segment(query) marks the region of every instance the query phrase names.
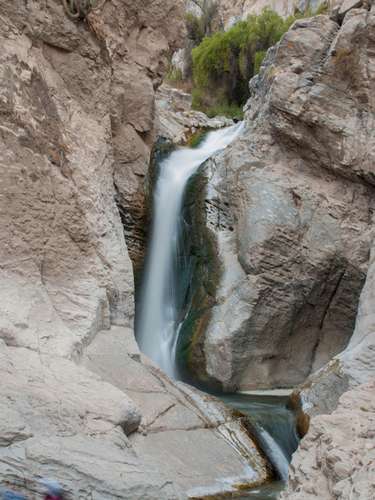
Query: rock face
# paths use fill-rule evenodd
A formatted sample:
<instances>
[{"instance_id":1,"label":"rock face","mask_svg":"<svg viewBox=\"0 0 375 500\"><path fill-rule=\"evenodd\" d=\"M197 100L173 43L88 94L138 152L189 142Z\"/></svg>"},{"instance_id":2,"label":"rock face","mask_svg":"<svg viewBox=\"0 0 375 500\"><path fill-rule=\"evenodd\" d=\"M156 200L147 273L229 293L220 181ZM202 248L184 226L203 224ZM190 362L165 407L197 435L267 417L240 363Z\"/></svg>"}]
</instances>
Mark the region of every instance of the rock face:
<instances>
[{"instance_id":1,"label":"rock face","mask_svg":"<svg viewBox=\"0 0 375 500\"><path fill-rule=\"evenodd\" d=\"M2 300L1 329L9 344L35 347L65 355L80 350L95 332L114 323L131 324L133 315L133 276L117 208L113 201L114 185L120 196L124 195L118 185L121 181L129 191L134 190L134 163L118 152L118 141L135 155L134 143L140 147L143 142L140 135L153 127L153 91L146 97L130 83L151 90L154 83L145 75L149 68L162 72L162 63L168 49L168 38L162 37L164 53L157 44L151 44L148 37L155 37L165 15L165 5L158 11L149 13L150 21L139 36L138 16L147 16L131 2L107 2L101 10L90 14L88 24L73 23L66 17L60 1L20 3L0 2L0 12L3 17L1 36L3 45L0 82L1 88L1 167L2 191L1 204ZM143 73L136 76L134 67L142 68L142 54L149 42L155 51L143 56ZM129 95L137 96L144 107L136 105ZM173 43L178 34L164 32ZM134 37L138 39L136 52L131 50ZM55 335L51 334L51 321L54 325ZM156 68L156 58L160 63L160 68Z\"/></svg>"},{"instance_id":2,"label":"rock face","mask_svg":"<svg viewBox=\"0 0 375 500\"><path fill-rule=\"evenodd\" d=\"M311 377L296 391L295 395L301 400L303 412L311 417L315 415L330 413L336 408L340 396L349 388L354 388L361 384L365 383L371 378L375 376L375 362L374 358L375 344L375 335L374 312L373 308L375 284L374 279L375 266L374 253L374 247L372 247L369 269L367 275L365 285L361 294L357 318L354 333L346 349Z\"/></svg>"},{"instance_id":3,"label":"rock face","mask_svg":"<svg viewBox=\"0 0 375 500\"><path fill-rule=\"evenodd\" d=\"M206 209L205 222L196 228L198 233L209 233L215 243L212 251L221 273L215 273L207 287L212 297L213 284L216 290L210 310L202 309L199 324L208 324L206 332L195 328L191 347L192 358L200 359L201 378L218 382L227 390L238 388L293 386L303 381L346 347L353 333L359 297L364 282L373 230L374 170L374 26L375 14L373 10L358 9L348 12L341 26L324 16L298 21L275 48L270 50L260 73L251 83L252 95L247 105L245 131L240 139L205 167L206 188L202 194ZM366 318L361 321L372 323L365 311Z\"/></svg>"},{"instance_id":4,"label":"rock face","mask_svg":"<svg viewBox=\"0 0 375 500\"><path fill-rule=\"evenodd\" d=\"M137 218L141 218L142 185L154 130L154 89L161 80L168 57L182 36L182 2L160 1L106 0L83 21L74 22L65 15L61 0L0 2L0 118L0 276L0 374L2 381L0 396L0 484L15 486L31 495L39 490L38 480L45 475L60 480L71 498L183 499L194 490L221 491L234 487L233 483L248 484L266 479L265 463L237 421L213 400L205 402L199 394L173 384L141 358L133 343L134 279L119 213L119 206L133 258L137 253ZM222 455L225 461L224 469L215 466ZM163 463L159 463L156 452L163 449Z\"/></svg>"},{"instance_id":5,"label":"rock face","mask_svg":"<svg viewBox=\"0 0 375 500\"><path fill-rule=\"evenodd\" d=\"M375 348L375 328L373 308L373 297L375 286L374 280L375 264L374 248L372 244L369 267L364 288L361 294L355 327L353 335L346 349L320 370L308 379L296 392L296 396L300 397L303 411L310 416L320 414L331 413L336 407L340 396L349 388L353 388L366 382L375 375L375 364L373 355ZM368 65L370 71L367 75L369 88L374 88L374 63L369 55L375 44L375 38L373 34L373 26L375 22L374 6L369 13L362 10L353 10L346 15L343 26L346 41L357 40L355 46L358 51L360 45L364 43L365 48L361 50L367 61L362 64ZM373 96L369 94L370 100L364 102L368 109L366 115L369 125L370 135L360 139L372 151L374 142L374 103ZM355 172L372 183L374 172L373 163L367 163L367 159L363 158ZM336 53L337 58L341 54L347 54L351 47L349 42ZM359 80L362 73L355 72ZM363 66L362 71L367 71ZM353 56L357 53L353 50Z\"/></svg>"},{"instance_id":6,"label":"rock face","mask_svg":"<svg viewBox=\"0 0 375 500\"><path fill-rule=\"evenodd\" d=\"M374 444L375 430L375 385L374 380L356 389L348 392L341 398L337 409L330 415L324 415L313 418L307 435L301 442L298 452L294 455L291 466L289 484L287 490L281 494L281 500L328 500L343 499L370 500L375 497L375 483L374 479L375 465L375 448Z\"/></svg>"}]
</instances>

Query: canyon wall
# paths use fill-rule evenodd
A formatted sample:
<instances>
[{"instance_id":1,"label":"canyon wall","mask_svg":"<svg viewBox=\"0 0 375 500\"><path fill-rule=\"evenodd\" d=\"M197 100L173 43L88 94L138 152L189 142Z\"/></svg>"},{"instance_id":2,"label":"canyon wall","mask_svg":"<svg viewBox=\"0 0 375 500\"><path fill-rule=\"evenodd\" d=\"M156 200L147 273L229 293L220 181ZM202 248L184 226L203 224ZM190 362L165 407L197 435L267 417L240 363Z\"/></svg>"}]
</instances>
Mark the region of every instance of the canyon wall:
<instances>
[{"instance_id":1,"label":"canyon wall","mask_svg":"<svg viewBox=\"0 0 375 500\"><path fill-rule=\"evenodd\" d=\"M326 7L328 11L343 3L341 0L248 0L212 0L212 3L216 4L215 15L215 24L219 27L227 29L233 25L237 21L246 19L250 15L259 15L264 8L270 8L280 15L284 17L300 12L302 13L308 11L315 12L320 8ZM205 0L186 0L186 11L198 17L202 16L205 6Z\"/></svg>"},{"instance_id":2,"label":"canyon wall","mask_svg":"<svg viewBox=\"0 0 375 500\"><path fill-rule=\"evenodd\" d=\"M183 37L183 1L170 0L108 0L89 13L86 19L73 21L66 15L61 0L0 0L0 137L0 285L0 410L0 482L33 498L42 491L38 480L45 475L60 481L69 498L91 498L174 499L219 492L268 479L265 462L237 420L216 401L169 380L139 353L134 338L134 276L129 253L136 265L142 247L143 189L154 132L154 92L166 70L168 58ZM217 467L217 456L226 465Z\"/></svg>"},{"instance_id":3,"label":"canyon wall","mask_svg":"<svg viewBox=\"0 0 375 500\"><path fill-rule=\"evenodd\" d=\"M210 306L201 310L192 333L191 356L202 379L220 384L225 390L296 386L346 348L353 334L359 298L366 276L373 231L374 187L374 69L373 10L355 9L333 20L326 16L297 21L276 47L270 49L259 74L251 82L251 97L246 106L246 128L240 139L203 168L202 174L206 178L207 186L200 196L206 211L203 220L196 233L212 235L217 270L206 287ZM358 324L372 325L367 307L362 299ZM357 332L351 340L350 349L362 339ZM206 331L198 327L203 324L208 324ZM217 290L212 301L212 289Z\"/></svg>"}]
</instances>

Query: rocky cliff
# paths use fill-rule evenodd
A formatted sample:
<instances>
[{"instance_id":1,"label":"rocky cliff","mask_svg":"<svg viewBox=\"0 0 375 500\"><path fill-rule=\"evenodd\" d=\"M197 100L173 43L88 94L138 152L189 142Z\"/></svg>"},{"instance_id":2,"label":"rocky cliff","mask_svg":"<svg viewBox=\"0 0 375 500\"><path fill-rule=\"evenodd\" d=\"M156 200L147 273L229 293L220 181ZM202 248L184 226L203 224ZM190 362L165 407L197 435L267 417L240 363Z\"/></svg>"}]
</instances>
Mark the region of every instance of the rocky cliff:
<instances>
[{"instance_id":1,"label":"rocky cliff","mask_svg":"<svg viewBox=\"0 0 375 500\"><path fill-rule=\"evenodd\" d=\"M329 10L342 3L342 0L247 0L212 0L212 4L216 4L214 24L218 27L226 29L233 25L237 21L245 19L250 15L258 15L266 7L270 8L280 15L284 17L295 14L297 11L302 13L308 11L315 12L319 7L324 6ZM208 0L185 0L186 11L198 17L202 16L208 3Z\"/></svg>"},{"instance_id":2,"label":"rocky cliff","mask_svg":"<svg viewBox=\"0 0 375 500\"><path fill-rule=\"evenodd\" d=\"M270 50L259 75L251 81L251 97L246 108L246 128L242 138L206 166L203 173L207 180L207 187L201 196L207 210L203 222L196 231L213 236L218 270L206 288L210 297L214 284L216 291L210 309L202 309L199 324L208 324L205 333L197 328L193 331L192 358L198 359L201 378L219 383L227 390L238 388L294 386L324 365L347 346L353 334L359 298L365 280L373 231L374 169L374 9L353 9L337 22L325 15L296 22L276 47ZM363 335L357 329L371 328L371 312L363 299L356 331L350 343L350 349L361 342ZM370 350L367 344L360 364L352 362L368 374ZM368 335L361 345L370 343Z\"/></svg>"},{"instance_id":3,"label":"rocky cliff","mask_svg":"<svg viewBox=\"0 0 375 500\"><path fill-rule=\"evenodd\" d=\"M88 18L74 21L67 16L60 0L0 2L0 116L0 253L0 374L2 381L0 396L0 485L11 485L33 497L39 490L38 480L43 476L53 477L62 482L69 498L94 498L171 499L215 493L267 479L265 463L237 420L218 403L187 388L174 384L138 353L133 336L134 297L133 270L129 254L137 261L142 233L139 221L143 220L143 183L154 132L154 90L162 79L168 55L177 47L182 34L182 1L159 1L107 0L89 13ZM217 468L217 457L224 461L224 467Z\"/></svg>"},{"instance_id":4,"label":"rocky cliff","mask_svg":"<svg viewBox=\"0 0 375 500\"><path fill-rule=\"evenodd\" d=\"M298 452L294 455L290 469L290 476L288 488L281 496L281 500L370 500L375 497L374 466L375 408L374 401L375 385L372 381L344 394L341 399L337 409L330 415L323 415L313 419L308 434L302 441Z\"/></svg>"}]
</instances>

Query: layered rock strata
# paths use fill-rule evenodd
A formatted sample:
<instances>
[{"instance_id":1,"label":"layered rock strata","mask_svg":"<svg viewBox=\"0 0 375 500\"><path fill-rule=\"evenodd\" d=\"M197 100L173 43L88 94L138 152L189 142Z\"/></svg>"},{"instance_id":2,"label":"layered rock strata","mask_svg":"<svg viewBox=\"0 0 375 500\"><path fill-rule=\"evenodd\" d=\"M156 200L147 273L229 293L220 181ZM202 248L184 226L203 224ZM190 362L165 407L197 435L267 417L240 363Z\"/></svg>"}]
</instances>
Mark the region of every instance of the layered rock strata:
<instances>
[{"instance_id":1,"label":"layered rock strata","mask_svg":"<svg viewBox=\"0 0 375 500\"><path fill-rule=\"evenodd\" d=\"M374 41L373 36L374 10L355 9L347 13L341 26L324 15L296 22L276 47L270 50L258 76L251 81L251 97L246 107L246 128L241 138L202 170L208 184L202 196L206 209L203 223L196 228L197 234L210 234L215 243L216 272L206 290L217 289L212 302L212 293L208 291L211 307L202 309L198 324L208 324L206 332L192 328L191 358L201 358L201 377L221 384L224 389L291 386L302 382L347 346L353 333L359 298L368 267L368 256L373 233L374 183ZM371 323L371 317L360 312L359 322ZM361 340L356 332L351 345Z\"/></svg>"}]
</instances>

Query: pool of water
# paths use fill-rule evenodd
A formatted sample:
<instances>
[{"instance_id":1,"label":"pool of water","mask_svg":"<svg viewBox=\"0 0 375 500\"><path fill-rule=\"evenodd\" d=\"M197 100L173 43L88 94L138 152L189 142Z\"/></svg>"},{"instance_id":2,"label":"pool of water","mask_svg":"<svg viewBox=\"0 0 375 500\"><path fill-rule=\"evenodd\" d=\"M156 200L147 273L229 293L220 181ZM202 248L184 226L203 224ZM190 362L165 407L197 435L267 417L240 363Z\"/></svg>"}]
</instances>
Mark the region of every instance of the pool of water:
<instances>
[{"instance_id":1,"label":"pool of water","mask_svg":"<svg viewBox=\"0 0 375 500\"><path fill-rule=\"evenodd\" d=\"M279 475L284 480L276 480L269 484L242 493L234 498L243 500L247 499L260 500L275 500L279 498L280 493L285 486L285 481L287 478L287 468L294 452L298 448L299 440L296 428L295 416L287 407L288 397L284 396L252 395L238 393L231 395L221 395L220 398L229 406L240 411L248 416L249 420L259 435L259 444Z\"/></svg>"},{"instance_id":2,"label":"pool of water","mask_svg":"<svg viewBox=\"0 0 375 500\"><path fill-rule=\"evenodd\" d=\"M285 483L281 481L275 481L270 484L260 487L250 491L236 498L236 500L277 500L281 492L285 487Z\"/></svg>"}]
</instances>

